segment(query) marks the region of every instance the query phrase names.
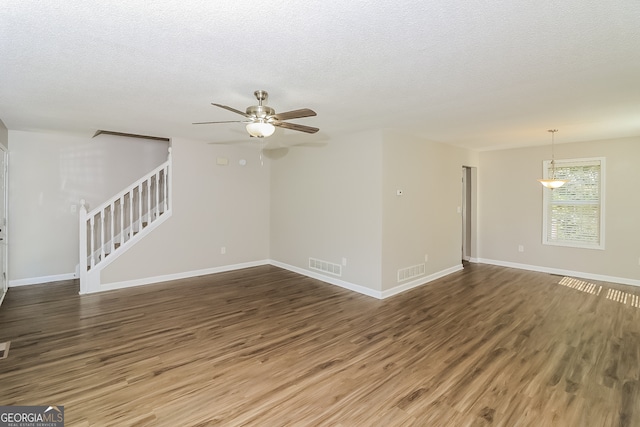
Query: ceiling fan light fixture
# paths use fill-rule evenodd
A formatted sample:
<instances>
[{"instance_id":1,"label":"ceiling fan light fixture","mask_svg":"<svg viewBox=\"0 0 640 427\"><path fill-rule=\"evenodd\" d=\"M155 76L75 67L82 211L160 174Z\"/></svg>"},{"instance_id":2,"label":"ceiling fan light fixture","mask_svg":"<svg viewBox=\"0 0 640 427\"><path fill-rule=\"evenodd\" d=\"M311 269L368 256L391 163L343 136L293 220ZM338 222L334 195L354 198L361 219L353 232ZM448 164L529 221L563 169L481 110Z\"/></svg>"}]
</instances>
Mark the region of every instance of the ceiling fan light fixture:
<instances>
[{"instance_id":1,"label":"ceiling fan light fixture","mask_svg":"<svg viewBox=\"0 0 640 427\"><path fill-rule=\"evenodd\" d=\"M271 123L261 122L253 122L246 125L246 129L249 134L254 137L263 138L271 136L275 131L275 127Z\"/></svg>"}]
</instances>

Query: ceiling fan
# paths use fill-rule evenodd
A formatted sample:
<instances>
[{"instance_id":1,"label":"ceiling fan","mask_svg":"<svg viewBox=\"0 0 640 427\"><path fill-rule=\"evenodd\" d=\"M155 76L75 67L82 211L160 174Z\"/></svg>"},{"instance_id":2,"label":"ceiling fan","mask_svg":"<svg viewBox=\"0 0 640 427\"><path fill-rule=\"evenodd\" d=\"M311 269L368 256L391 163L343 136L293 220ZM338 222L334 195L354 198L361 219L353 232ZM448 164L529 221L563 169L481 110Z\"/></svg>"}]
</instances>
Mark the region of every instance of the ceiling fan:
<instances>
[{"instance_id":1,"label":"ceiling fan","mask_svg":"<svg viewBox=\"0 0 640 427\"><path fill-rule=\"evenodd\" d=\"M306 108L280 113L276 114L275 110L262 102L267 102L268 93L262 90L258 90L253 93L258 101L258 105L247 107L246 113L228 106L215 103L213 105L244 116L246 120L227 121L197 122L192 124L242 123L247 123L246 129L251 137L265 138L272 135L277 127L313 134L320 130L317 128L293 123L285 122L287 120L315 116L317 115L313 110Z\"/></svg>"}]
</instances>

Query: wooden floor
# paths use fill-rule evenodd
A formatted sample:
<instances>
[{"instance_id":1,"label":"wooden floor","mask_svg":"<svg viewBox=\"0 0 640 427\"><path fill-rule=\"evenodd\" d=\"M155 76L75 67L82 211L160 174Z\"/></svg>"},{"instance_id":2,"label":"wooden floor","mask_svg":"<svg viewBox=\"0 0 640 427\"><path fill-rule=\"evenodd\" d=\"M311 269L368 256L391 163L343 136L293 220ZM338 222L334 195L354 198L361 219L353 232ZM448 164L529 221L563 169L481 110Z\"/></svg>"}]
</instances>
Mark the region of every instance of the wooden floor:
<instances>
[{"instance_id":1,"label":"wooden floor","mask_svg":"<svg viewBox=\"0 0 640 427\"><path fill-rule=\"evenodd\" d=\"M462 271L416 289L381 301L270 266L81 297L75 281L10 289L0 311L0 342L11 340L9 356L0 361L0 405L65 405L66 426L316 426L640 426L640 309L632 304L640 289L599 283L593 289L583 284L558 284L563 277L484 265L470 265ZM608 289L628 292L627 300Z\"/></svg>"}]
</instances>

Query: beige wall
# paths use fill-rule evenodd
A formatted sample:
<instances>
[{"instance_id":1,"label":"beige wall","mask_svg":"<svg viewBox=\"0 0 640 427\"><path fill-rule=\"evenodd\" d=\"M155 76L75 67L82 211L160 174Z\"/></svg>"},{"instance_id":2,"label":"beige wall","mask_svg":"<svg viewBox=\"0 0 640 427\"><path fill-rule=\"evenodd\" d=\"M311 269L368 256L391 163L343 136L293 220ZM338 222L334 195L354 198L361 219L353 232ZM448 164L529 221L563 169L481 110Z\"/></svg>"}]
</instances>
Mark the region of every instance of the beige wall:
<instances>
[{"instance_id":1,"label":"beige wall","mask_svg":"<svg viewBox=\"0 0 640 427\"><path fill-rule=\"evenodd\" d=\"M31 132L10 130L9 193L9 230L11 241L9 248L9 284L15 284L24 279L45 278L61 275L71 275L75 273L78 262L78 213L71 210L73 206L78 207L80 199L85 198L90 206L97 206L122 188L166 160L168 144L131 138L121 138L110 136L101 136L95 139L68 134Z\"/></svg>"},{"instance_id":2,"label":"beige wall","mask_svg":"<svg viewBox=\"0 0 640 427\"><path fill-rule=\"evenodd\" d=\"M476 166L478 161L477 153L438 143L422 140L413 136L385 130L383 143L382 192L383 225L382 244L382 289L387 290L398 285L397 270L423 263L427 254L426 276L461 265L462 256L462 217L458 210L462 205L462 166ZM403 196L397 196L397 190L402 190Z\"/></svg>"},{"instance_id":3,"label":"beige wall","mask_svg":"<svg viewBox=\"0 0 640 427\"><path fill-rule=\"evenodd\" d=\"M640 169L637 162L640 157L640 137L565 144L556 144L556 158L606 157L605 250L583 249L542 245L542 195L545 190L536 180L542 175L542 162L550 157L550 146L484 152L480 153L479 186L480 190L479 209L479 255L481 259L557 269L636 280L640 279L640 250L637 243L640 233L640 199L638 187L640 183ZM523 253L518 252L518 245L523 245L525 249Z\"/></svg>"},{"instance_id":4,"label":"beige wall","mask_svg":"<svg viewBox=\"0 0 640 427\"><path fill-rule=\"evenodd\" d=\"M293 146L286 155L272 162L271 235L271 258L293 267L308 270L308 259L311 257L338 264L346 257L347 265L343 267L341 280L376 291L381 291L381 156L382 140L380 132L363 132L330 139L322 146Z\"/></svg>"},{"instance_id":5,"label":"beige wall","mask_svg":"<svg viewBox=\"0 0 640 427\"><path fill-rule=\"evenodd\" d=\"M173 214L168 220L108 266L102 272L100 281L104 284L132 281L177 274L182 274L215 267L269 259L269 213L270 195L269 160L260 165L258 146L242 148L224 145L211 145L204 142L175 138L172 141L173 171ZM218 157L229 159L227 167L216 165ZM238 164L241 159L247 160L245 167ZM226 246L226 254L220 254L220 248Z\"/></svg>"},{"instance_id":6,"label":"beige wall","mask_svg":"<svg viewBox=\"0 0 640 427\"><path fill-rule=\"evenodd\" d=\"M391 131L371 131L335 137L315 146L296 146L269 154L261 166L257 147L214 145L183 139L173 139L173 217L102 271L102 283L108 285L262 261L272 260L307 272L309 256L338 264L346 260L340 280L371 290L377 296L398 287L397 270L422 263L427 253L426 276L460 265L462 220L457 208L462 205L462 166L473 166L478 191L471 199L477 206L478 223L473 223L471 256L482 261L578 272L615 278L640 279L639 252L637 248L640 170L635 164L640 156L640 138L556 145L557 158L606 157L606 249L602 251L541 245L543 187L537 182L550 151L548 146L477 153ZM115 181L110 178L127 179L117 190L145 172L135 172L135 177L122 176L136 166L126 162L150 158L141 153L120 158L104 152L95 141L68 135L9 131L11 162L10 213L13 244L10 255L11 280L71 273L77 263L77 214L70 213L70 206L84 196L94 207ZM217 157L229 158L229 166L216 166ZM239 166L239 159L247 159L247 166ZM518 245L524 245L525 252L518 252ZM109 149L119 142L109 141ZM228 253L219 253L223 245Z\"/></svg>"},{"instance_id":7,"label":"beige wall","mask_svg":"<svg viewBox=\"0 0 640 427\"><path fill-rule=\"evenodd\" d=\"M373 131L348 135L329 140L326 146L317 148L293 147L286 156L273 162L272 171L271 258L297 268L308 270L308 258L312 257L339 264L343 258L348 259L341 280L376 291L378 296L399 285L396 270L425 262L424 255L429 254L426 276L461 264L462 217L456 209L462 205L461 166L477 166L478 155L468 151L392 131ZM398 189L403 190L404 196L395 196Z\"/></svg>"}]
</instances>

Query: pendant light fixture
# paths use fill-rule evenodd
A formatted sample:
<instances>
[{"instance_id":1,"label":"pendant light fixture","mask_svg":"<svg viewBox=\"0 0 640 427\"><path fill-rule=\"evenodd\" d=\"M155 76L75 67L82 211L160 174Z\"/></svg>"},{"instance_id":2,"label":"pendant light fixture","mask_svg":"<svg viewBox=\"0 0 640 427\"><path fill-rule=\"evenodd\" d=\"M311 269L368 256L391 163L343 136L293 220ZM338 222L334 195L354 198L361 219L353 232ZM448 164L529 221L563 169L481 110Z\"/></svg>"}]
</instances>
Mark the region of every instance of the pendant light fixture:
<instances>
[{"instance_id":1,"label":"pendant light fixture","mask_svg":"<svg viewBox=\"0 0 640 427\"><path fill-rule=\"evenodd\" d=\"M554 146L554 135L559 130L555 129L551 129L547 131L550 132L552 136L552 140L551 149L552 153L551 168L551 178L537 180L545 187L554 190L552 189L558 188L564 185L569 180L556 179L555 174L555 169Z\"/></svg>"}]
</instances>

